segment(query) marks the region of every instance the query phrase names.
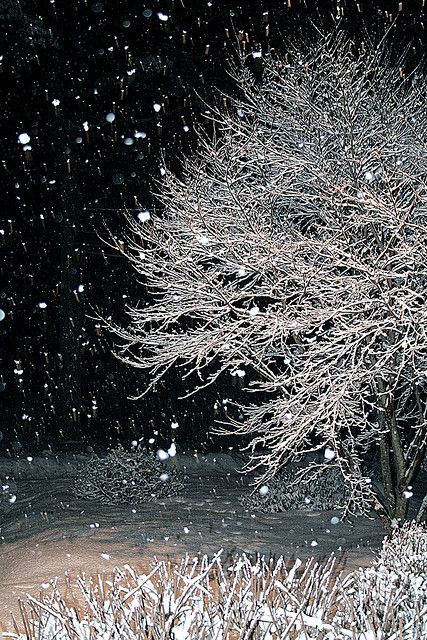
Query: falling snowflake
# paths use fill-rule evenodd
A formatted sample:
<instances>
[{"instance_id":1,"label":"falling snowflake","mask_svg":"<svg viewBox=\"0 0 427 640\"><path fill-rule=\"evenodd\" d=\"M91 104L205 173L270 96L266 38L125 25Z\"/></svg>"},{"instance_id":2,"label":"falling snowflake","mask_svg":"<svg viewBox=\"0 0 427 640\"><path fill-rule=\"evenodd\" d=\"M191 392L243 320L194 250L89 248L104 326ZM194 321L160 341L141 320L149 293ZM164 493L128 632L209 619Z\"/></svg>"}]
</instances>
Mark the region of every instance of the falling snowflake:
<instances>
[{"instance_id":1,"label":"falling snowflake","mask_svg":"<svg viewBox=\"0 0 427 640\"><path fill-rule=\"evenodd\" d=\"M327 460L331 460L335 458L336 456L336 452L332 449L330 447L326 447L325 450L324 454L324 458Z\"/></svg>"},{"instance_id":2,"label":"falling snowflake","mask_svg":"<svg viewBox=\"0 0 427 640\"><path fill-rule=\"evenodd\" d=\"M24 145L29 143L30 141L30 136L25 131L18 136L18 141L22 144Z\"/></svg>"},{"instance_id":3,"label":"falling snowflake","mask_svg":"<svg viewBox=\"0 0 427 640\"><path fill-rule=\"evenodd\" d=\"M140 211L137 216L140 222L145 222L149 220L150 220L151 217L149 211L145 210L146 211Z\"/></svg>"}]
</instances>

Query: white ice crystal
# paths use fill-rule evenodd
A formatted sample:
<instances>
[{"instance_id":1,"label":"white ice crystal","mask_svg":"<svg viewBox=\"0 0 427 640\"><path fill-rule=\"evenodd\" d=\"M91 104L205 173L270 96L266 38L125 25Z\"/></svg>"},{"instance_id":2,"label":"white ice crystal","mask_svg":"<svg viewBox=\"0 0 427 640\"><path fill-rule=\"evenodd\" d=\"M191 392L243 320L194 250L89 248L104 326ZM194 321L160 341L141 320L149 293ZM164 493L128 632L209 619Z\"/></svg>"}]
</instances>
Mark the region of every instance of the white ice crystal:
<instances>
[{"instance_id":1,"label":"white ice crystal","mask_svg":"<svg viewBox=\"0 0 427 640\"><path fill-rule=\"evenodd\" d=\"M235 369L230 372L230 375L234 376L232 377L236 377L243 378L246 374L246 372L244 370L240 369Z\"/></svg>"}]
</instances>

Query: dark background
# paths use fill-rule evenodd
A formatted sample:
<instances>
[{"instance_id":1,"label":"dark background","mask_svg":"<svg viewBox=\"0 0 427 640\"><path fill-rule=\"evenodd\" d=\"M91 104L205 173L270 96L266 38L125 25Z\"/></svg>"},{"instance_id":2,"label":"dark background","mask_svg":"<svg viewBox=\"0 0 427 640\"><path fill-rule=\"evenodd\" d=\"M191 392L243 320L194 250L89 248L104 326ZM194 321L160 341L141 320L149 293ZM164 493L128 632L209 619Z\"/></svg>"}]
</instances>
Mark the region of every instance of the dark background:
<instances>
[{"instance_id":1,"label":"dark background","mask_svg":"<svg viewBox=\"0 0 427 640\"><path fill-rule=\"evenodd\" d=\"M240 391L227 380L199 397L181 401L176 398L184 390L178 374L173 374L154 392L137 402L127 399L144 388L144 374L127 368L111 355L113 340L90 316L96 311L126 323L125 305L139 302L145 295L123 255L108 248L99 238L109 228L118 240L124 232L123 209L157 211L150 190L164 163L179 171L179 153L190 153L195 145L194 125L202 122L206 104L219 101L217 89L231 94L235 91L227 74L227 63L239 50L249 54L257 49L285 51L289 38L305 43L312 41L318 28L329 29L333 24L362 40L367 33L375 35L394 23L389 38L394 58L408 48L408 67L419 62L425 53L425 1L408 2L304 1L160 0L0 0L0 75L2 82L0 201L0 307L6 315L0 323L0 454L18 454L52 447L59 449L93 446L98 450L137 438L155 438L155 446L169 443L174 434L179 445L200 448L228 446L234 441L214 440L209 432L224 398L234 398ZM17 140L23 132L30 136L29 149ZM172 435L170 425L176 420L180 426ZM105 119L108 113L116 114L112 124Z\"/></svg>"}]
</instances>

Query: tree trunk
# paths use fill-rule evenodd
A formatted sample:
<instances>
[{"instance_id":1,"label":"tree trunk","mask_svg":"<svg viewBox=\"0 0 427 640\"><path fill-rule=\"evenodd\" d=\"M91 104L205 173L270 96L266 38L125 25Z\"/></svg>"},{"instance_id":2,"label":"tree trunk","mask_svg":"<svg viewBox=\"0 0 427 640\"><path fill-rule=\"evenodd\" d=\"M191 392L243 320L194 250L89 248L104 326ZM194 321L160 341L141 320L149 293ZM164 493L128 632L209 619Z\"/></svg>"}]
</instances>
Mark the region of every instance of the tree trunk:
<instances>
[{"instance_id":1,"label":"tree trunk","mask_svg":"<svg viewBox=\"0 0 427 640\"><path fill-rule=\"evenodd\" d=\"M408 508L408 501L406 497L405 499L404 492L406 490L399 490L396 499L396 503L394 515L394 519L402 523L406 520Z\"/></svg>"},{"instance_id":2,"label":"tree trunk","mask_svg":"<svg viewBox=\"0 0 427 640\"><path fill-rule=\"evenodd\" d=\"M417 523L425 523L427 520L427 493L424 497L421 505L416 518Z\"/></svg>"},{"instance_id":3,"label":"tree trunk","mask_svg":"<svg viewBox=\"0 0 427 640\"><path fill-rule=\"evenodd\" d=\"M388 409L388 417L390 425L391 435L391 440L396 469L395 494L395 511L394 518L402 523L406 520L408 508L408 501L404 494L407 490L412 478L407 478L407 467L403 450L401 437L399 432L399 428L396 420L394 396L390 398Z\"/></svg>"},{"instance_id":4,"label":"tree trunk","mask_svg":"<svg viewBox=\"0 0 427 640\"><path fill-rule=\"evenodd\" d=\"M411 480L408 476L408 470L404 454L395 412L395 400L393 392L389 391L390 387L381 378L378 382L378 421L381 431L380 447L381 461L381 466L385 496L389 517L403 523L407 517L408 503L405 493Z\"/></svg>"},{"instance_id":5,"label":"tree trunk","mask_svg":"<svg viewBox=\"0 0 427 640\"><path fill-rule=\"evenodd\" d=\"M394 518L396 503L393 485L392 468L391 468L389 439L387 433L382 433L380 441L380 455L381 469L384 488L385 502L388 515L390 518ZM383 422L385 422L383 413L381 412ZM381 420L379 420L381 427Z\"/></svg>"}]
</instances>

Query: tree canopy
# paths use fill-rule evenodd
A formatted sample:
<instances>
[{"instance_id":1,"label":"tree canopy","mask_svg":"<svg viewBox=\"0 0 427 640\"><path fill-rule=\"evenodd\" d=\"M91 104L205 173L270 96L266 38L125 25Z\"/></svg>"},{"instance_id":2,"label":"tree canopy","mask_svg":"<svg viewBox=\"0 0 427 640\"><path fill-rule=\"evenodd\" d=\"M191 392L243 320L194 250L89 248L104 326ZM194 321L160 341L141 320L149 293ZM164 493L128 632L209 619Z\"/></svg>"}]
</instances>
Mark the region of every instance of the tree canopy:
<instances>
[{"instance_id":1,"label":"tree canopy","mask_svg":"<svg viewBox=\"0 0 427 640\"><path fill-rule=\"evenodd\" d=\"M412 484L427 448L426 392L427 388L426 276L427 252L427 117L425 106L426 81L419 69L406 76L401 62L391 62L385 42L356 44L335 29L305 52L296 49L284 57L266 55L261 83L244 67L234 75L241 94L230 107L211 110L212 136L201 134L197 154L184 161L181 177L167 171L157 193L163 211L159 216L128 217L129 232L125 252L153 299L129 310L129 326L107 325L123 341L119 356L124 362L150 372L146 392L173 368L180 367L185 377L196 382L187 393L201 392L224 375L242 377L253 396L218 430L251 437L251 468L261 469L260 482L264 482L294 458L317 450L321 458L301 474L319 474L327 466L338 465L352 493L348 508L356 512L368 511L374 503L392 518L404 518ZM372 453L381 466L382 489L375 489L366 474L364 459Z\"/></svg>"}]
</instances>

